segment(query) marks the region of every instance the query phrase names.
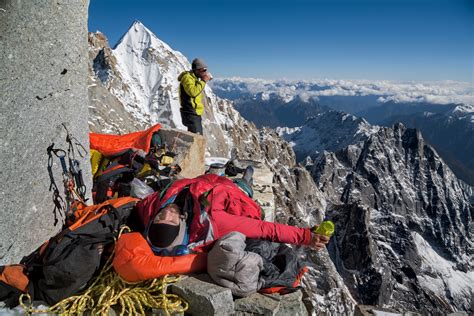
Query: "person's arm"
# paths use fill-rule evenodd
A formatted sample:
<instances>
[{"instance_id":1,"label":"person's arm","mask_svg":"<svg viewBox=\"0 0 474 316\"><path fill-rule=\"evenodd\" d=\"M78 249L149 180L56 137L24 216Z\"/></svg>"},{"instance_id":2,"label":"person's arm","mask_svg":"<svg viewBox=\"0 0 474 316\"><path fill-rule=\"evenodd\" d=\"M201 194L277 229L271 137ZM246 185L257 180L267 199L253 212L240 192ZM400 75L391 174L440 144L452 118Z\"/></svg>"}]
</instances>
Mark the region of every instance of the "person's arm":
<instances>
[{"instance_id":1,"label":"person's arm","mask_svg":"<svg viewBox=\"0 0 474 316\"><path fill-rule=\"evenodd\" d=\"M260 220L247 217L233 215L223 211L215 211L212 215L213 228L215 229L216 239L220 238L230 232L235 231L239 232L250 238L270 240L274 242L287 243L302 245L312 245L312 234L309 228L303 228Z\"/></svg>"},{"instance_id":2,"label":"person's arm","mask_svg":"<svg viewBox=\"0 0 474 316\"><path fill-rule=\"evenodd\" d=\"M203 272L206 270L207 262L207 253L201 253L179 256L173 256L167 257L155 255L146 241L140 233L128 233L121 236L116 243L115 255L113 261L113 266L116 272L125 280L129 282L133 282L156 278L169 274L181 274Z\"/></svg>"},{"instance_id":3,"label":"person's arm","mask_svg":"<svg viewBox=\"0 0 474 316\"><path fill-rule=\"evenodd\" d=\"M186 93L187 94L192 97L197 97L202 91L205 87L206 83L204 80L195 80L191 75L187 74L181 79L181 83Z\"/></svg>"}]
</instances>

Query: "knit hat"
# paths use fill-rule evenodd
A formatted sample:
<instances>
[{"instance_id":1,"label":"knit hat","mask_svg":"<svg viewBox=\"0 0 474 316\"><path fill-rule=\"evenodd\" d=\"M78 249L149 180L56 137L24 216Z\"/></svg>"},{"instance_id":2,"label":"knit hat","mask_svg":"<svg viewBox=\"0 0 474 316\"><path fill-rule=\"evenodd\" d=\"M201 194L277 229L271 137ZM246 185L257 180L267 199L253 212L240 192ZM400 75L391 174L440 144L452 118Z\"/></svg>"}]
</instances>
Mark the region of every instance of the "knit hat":
<instances>
[{"instance_id":1,"label":"knit hat","mask_svg":"<svg viewBox=\"0 0 474 316\"><path fill-rule=\"evenodd\" d=\"M193 71L196 70L207 68L207 66L203 60L199 58L195 58L192 62L192 69Z\"/></svg>"},{"instance_id":2,"label":"knit hat","mask_svg":"<svg viewBox=\"0 0 474 316\"><path fill-rule=\"evenodd\" d=\"M186 223L184 219L180 219L179 225L175 225L163 223L152 223L148 231L148 239L150 243L154 246L161 248L166 248L171 250L174 247L183 243L185 235L186 227Z\"/></svg>"}]
</instances>

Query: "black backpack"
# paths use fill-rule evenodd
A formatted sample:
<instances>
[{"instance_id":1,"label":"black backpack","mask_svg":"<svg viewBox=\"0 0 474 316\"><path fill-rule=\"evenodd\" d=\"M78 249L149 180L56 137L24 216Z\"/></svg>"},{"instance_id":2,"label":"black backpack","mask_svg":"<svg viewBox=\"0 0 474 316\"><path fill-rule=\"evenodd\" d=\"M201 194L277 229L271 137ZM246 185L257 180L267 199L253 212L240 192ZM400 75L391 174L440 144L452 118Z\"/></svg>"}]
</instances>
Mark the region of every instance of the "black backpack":
<instances>
[{"instance_id":1,"label":"black backpack","mask_svg":"<svg viewBox=\"0 0 474 316\"><path fill-rule=\"evenodd\" d=\"M76 294L87 287L92 278L98 274L109 256L115 239L118 235L120 227L125 223L138 199L124 197L107 201L101 204L86 207L76 212L76 219L72 225L52 238L31 255L23 259L21 263L27 267L30 283L28 289L34 300L42 300L52 305L68 297Z\"/></svg>"}]
</instances>

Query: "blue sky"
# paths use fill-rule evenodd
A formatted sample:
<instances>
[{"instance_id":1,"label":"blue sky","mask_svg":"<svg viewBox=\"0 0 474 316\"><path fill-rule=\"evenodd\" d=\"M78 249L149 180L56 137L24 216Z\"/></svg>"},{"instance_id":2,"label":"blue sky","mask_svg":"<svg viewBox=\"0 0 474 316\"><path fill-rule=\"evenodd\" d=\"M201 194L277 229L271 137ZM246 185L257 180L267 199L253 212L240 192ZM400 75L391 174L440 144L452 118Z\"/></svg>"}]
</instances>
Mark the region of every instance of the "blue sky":
<instances>
[{"instance_id":1,"label":"blue sky","mask_svg":"<svg viewBox=\"0 0 474 316\"><path fill-rule=\"evenodd\" d=\"M235 76L274 79L284 78L293 79L358 79L407 81L456 80L473 82L474 62L474 1L468 0L375 0L371 1L357 0L291 0L247 0L243 1L171 0L128 1L120 0L90 0L89 13L89 31L99 30L105 34L113 47L134 20L139 20L161 39L190 59L199 56L205 59L214 76L225 77Z\"/></svg>"}]
</instances>

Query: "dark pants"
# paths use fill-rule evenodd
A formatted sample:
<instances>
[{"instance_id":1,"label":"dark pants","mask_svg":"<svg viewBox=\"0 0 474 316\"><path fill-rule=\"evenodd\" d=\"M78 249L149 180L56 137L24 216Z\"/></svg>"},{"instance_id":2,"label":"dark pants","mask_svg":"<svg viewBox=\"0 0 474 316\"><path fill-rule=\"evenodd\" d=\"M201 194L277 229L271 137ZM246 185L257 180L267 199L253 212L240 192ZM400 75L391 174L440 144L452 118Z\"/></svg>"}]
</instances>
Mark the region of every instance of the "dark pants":
<instances>
[{"instance_id":1,"label":"dark pants","mask_svg":"<svg viewBox=\"0 0 474 316\"><path fill-rule=\"evenodd\" d=\"M197 115L198 114L183 112L181 110L182 124L185 125L188 129L188 131L202 135L203 135L202 120L201 116Z\"/></svg>"}]
</instances>

